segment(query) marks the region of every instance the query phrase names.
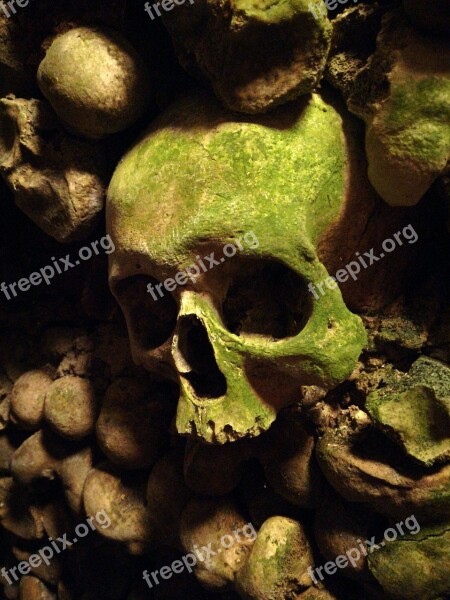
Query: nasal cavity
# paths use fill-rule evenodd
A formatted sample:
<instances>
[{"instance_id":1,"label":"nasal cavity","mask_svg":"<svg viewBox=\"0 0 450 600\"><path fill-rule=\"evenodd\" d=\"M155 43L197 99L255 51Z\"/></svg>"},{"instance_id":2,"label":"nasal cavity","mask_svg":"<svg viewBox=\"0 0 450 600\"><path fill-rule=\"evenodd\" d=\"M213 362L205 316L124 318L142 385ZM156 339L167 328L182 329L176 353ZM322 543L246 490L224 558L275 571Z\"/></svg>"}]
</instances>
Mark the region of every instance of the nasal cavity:
<instances>
[{"instance_id":1,"label":"nasal cavity","mask_svg":"<svg viewBox=\"0 0 450 600\"><path fill-rule=\"evenodd\" d=\"M193 315L181 317L179 324L179 334L178 349L190 370L180 375L188 380L193 388L197 396L204 398L218 398L224 395L227 390L227 383L216 362L213 349L206 330L200 319Z\"/></svg>"}]
</instances>

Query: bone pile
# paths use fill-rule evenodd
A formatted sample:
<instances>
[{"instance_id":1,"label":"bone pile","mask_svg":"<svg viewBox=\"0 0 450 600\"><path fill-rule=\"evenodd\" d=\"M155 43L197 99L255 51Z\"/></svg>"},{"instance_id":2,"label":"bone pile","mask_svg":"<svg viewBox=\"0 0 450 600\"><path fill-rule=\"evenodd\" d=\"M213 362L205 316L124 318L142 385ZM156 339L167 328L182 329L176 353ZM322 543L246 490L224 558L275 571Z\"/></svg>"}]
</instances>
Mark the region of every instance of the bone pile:
<instances>
[{"instance_id":1,"label":"bone pile","mask_svg":"<svg viewBox=\"0 0 450 600\"><path fill-rule=\"evenodd\" d=\"M0 293L0 600L444 600L450 597L450 322L449 300L450 14L447 0L370 0L318 9L322 1L292 0L283 3L198 0L163 10L159 19L148 19L141 0L35 0L18 11L0 12L0 283L17 282L15 295ZM330 277L359 256L379 257L389 237L396 248L344 280ZM72 267L34 286L32 273L64 256ZM79 261L81 247L98 248L100 239L111 240L108 250Z\"/></svg>"}]
</instances>

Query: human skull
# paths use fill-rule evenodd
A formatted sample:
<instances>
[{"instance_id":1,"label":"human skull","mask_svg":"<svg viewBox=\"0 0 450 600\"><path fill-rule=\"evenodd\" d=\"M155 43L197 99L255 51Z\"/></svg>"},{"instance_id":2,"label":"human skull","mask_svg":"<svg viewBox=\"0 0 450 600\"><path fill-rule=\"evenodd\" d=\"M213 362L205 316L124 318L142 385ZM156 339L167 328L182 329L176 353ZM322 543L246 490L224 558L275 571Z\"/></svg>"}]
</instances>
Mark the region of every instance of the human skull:
<instances>
[{"instance_id":1,"label":"human skull","mask_svg":"<svg viewBox=\"0 0 450 600\"><path fill-rule=\"evenodd\" d=\"M347 154L339 113L317 95L290 105L262 118L243 118L227 112L207 96L195 94L173 105L126 155L115 171L108 193L107 226L117 249L110 257L110 286L126 317L134 362L179 381L180 389L176 423L178 432L211 443L223 443L257 435L268 428L281 408L299 399L299 385L335 386L350 374L366 339L361 319L348 311L337 288L329 289L318 301L308 291L308 283L322 281L329 275L315 252L321 235L339 216L347 191ZM188 267L190 277L179 276Z\"/></svg>"}]
</instances>

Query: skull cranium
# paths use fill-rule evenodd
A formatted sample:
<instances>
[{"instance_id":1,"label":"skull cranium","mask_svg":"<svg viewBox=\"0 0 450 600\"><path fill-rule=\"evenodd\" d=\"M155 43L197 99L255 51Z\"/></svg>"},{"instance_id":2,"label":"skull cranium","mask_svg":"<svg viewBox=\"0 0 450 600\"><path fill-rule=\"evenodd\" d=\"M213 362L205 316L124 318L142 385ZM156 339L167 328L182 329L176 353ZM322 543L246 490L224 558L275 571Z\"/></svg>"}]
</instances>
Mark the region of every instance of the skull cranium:
<instances>
[{"instance_id":1,"label":"skull cranium","mask_svg":"<svg viewBox=\"0 0 450 600\"><path fill-rule=\"evenodd\" d=\"M361 320L347 310L338 289L331 289L318 301L307 290L308 283L323 280L328 274L315 253L320 236L338 217L346 194L346 148L339 114L318 96L289 105L272 114L255 119L233 116L207 97L192 94L164 113L140 142L122 159L113 177L108 194L107 225L117 250L110 258L110 286L126 317L134 361L150 370L156 370L177 380L180 386L177 420L177 432L198 437L208 443L222 443L259 434L270 426L280 408L298 400L299 385L334 386L350 374L366 339ZM155 286L213 253L223 261L181 285L174 285L157 300L146 291L149 284ZM223 256L226 243L240 249L231 259ZM254 244L244 244L251 231Z\"/></svg>"}]
</instances>

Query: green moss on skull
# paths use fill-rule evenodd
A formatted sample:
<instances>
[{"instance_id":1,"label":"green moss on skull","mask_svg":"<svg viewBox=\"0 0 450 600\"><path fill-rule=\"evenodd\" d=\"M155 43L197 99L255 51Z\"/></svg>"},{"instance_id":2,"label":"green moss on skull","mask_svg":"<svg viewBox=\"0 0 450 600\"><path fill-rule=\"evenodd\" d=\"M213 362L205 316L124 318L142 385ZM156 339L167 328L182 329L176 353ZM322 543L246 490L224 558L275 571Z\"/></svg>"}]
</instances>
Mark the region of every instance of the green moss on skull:
<instances>
[{"instance_id":1,"label":"green moss on skull","mask_svg":"<svg viewBox=\"0 0 450 600\"><path fill-rule=\"evenodd\" d=\"M320 236L340 215L344 208L349 180L349 161L341 118L335 109L318 95L292 104L264 117L244 119L226 111L208 96L194 94L176 103L158 119L147 133L121 161L112 179L108 194L107 222L117 250L111 257L111 278L113 290L123 302L117 281L134 275L151 274L162 279L196 262L198 256L214 250L217 256L226 243L236 244L248 232L253 232L259 244L243 249L241 256L258 264L268 260L287 267L305 283L325 280L328 273L317 257L316 247ZM227 382L227 394L220 401L203 404L188 385L182 389L177 418L178 432L198 435L210 443L256 435L269 427L281 405L293 402L300 384L330 387L345 379L352 371L366 338L360 319L348 311L337 288L330 290L316 303L305 290L305 325L300 334L277 340L254 334L244 338L232 333L221 318L207 274L204 279L209 288L202 293L185 294L178 317L193 315L203 324L214 350L215 361ZM269 368L278 374L280 384L268 400L258 389ZM151 352L137 358L146 366ZM200 290L188 282L184 289ZM235 399L239 399L239 417L235 407ZM219 277L220 266L214 270L214 277ZM135 356L140 351L134 343Z\"/></svg>"},{"instance_id":2,"label":"green moss on skull","mask_svg":"<svg viewBox=\"0 0 450 600\"><path fill-rule=\"evenodd\" d=\"M292 254L313 255L314 249L309 243L298 248L300 236L305 233L314 245L322 233L339 214L345 193L347 157L341 119L333 108L315 94L306 102L299 102L272 115L255 119L239 119L226 112L208 97L194 95L175 104L155 122L147 136L124 156L116 171L109 187L110 209L120 216L120 229L117 233L133 230L152 243L152 254L170 246L182 252L188 248L193 236L234 236L237 223L242 232L250 231L256 224L258 240L278 238L286 246L292 240ZM158 227L150 231L147 223L157 219Z\"/></svg>"}]
</instances>

